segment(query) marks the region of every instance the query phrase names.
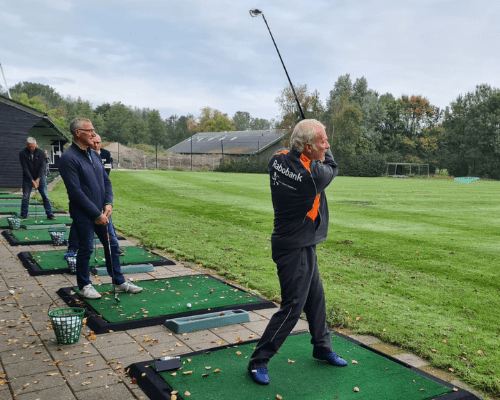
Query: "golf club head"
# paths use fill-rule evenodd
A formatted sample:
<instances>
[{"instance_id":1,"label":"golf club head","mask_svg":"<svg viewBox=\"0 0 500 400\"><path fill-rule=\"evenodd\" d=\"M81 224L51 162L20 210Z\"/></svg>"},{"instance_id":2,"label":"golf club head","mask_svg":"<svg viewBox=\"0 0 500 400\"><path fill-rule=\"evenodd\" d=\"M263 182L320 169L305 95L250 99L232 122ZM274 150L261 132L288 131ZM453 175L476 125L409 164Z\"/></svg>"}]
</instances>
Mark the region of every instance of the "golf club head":
<instances>
[{"instance_id":1,"label":"golf club head","mask_svg":"<svg viewBox=\"0 0 500 400\"><path fill-rule=\"evenodd\" d=\"M257 9L253 9L255 10L249 10L249 12L252 17L256 17L262 14L262 11Z\"/></svg>"}]
</instances>

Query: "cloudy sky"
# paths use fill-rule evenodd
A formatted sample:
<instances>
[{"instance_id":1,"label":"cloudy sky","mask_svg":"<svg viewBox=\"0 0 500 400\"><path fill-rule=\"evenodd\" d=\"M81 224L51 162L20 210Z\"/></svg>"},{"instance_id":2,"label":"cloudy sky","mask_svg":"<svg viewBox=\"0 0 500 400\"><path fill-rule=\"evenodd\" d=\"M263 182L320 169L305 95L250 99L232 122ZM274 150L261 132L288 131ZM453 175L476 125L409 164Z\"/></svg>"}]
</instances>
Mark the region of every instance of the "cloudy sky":
<instances>
[{"instance_id":1,"label":"cloudy sky","mask_svg":"<svg viewBox=\"0 0 500 400\"><path fill-rule=\"evenodd\" d=\"M339 76L350 73L352 80L365 76L370 88L382 94L389 92L398 98L403 94L423 95L434 105L445 107L459 95L474 90L477 84L486 83L500 88L500 1L424 0L413 1L375 0L370 1L302 0L0 0L0 60L9 86L25 81L47 84L64 96L80 97L96 106L104 102L118 102L135 107L157 109L165 119L171 115L200 114L200 109L206 106L218 109L232 117L236 111L248 111L254 117L270 119L278 117L280 110L275 101L288 82L262 17L251 18L248 10L257 8L263 11L294 85L306 84L311 91L318 90L324 102Z\"/></svg>"}]
</instances>

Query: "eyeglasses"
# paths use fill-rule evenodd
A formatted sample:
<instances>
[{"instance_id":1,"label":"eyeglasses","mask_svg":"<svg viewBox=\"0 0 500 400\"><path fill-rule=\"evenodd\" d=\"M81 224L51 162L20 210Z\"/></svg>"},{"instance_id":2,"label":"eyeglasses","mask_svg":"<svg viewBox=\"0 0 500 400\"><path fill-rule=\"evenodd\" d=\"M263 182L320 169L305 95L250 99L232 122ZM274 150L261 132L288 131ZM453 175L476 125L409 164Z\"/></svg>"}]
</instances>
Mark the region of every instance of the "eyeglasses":
<instances>
[{"instance_id":1,"label":"eyeglasses","mask_svg":"<svg viewBox=\"0 0 500 400\"><path fill-rule=\"evenodd\" d=\"M89 129L75 128L78 130L82 131L95 132L95 131L94 127L93 129Z\"/></svg>"}]
</instances>

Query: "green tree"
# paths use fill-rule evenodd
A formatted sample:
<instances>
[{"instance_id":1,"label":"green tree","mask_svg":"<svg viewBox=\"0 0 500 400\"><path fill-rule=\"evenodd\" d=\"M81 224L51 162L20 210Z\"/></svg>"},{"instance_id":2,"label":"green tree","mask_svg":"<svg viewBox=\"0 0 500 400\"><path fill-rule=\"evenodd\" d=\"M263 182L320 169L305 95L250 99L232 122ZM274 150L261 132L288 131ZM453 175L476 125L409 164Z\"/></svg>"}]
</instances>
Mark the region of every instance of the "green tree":
<instances>
[{"instance_id":1,"label":"green tree","mask_svg":"<svg viewBox=\"0 0 500 400\"><path fill-rule=\"evenodd\" d=\"M151 143L156 148L166 142L166 127L165 123L157 110L153 110L153 111L149 113L147 120L147 124L149 132Z\"/></svg>"},{"instance_id":2,"label":"green tree","mask_svg":"<svg viewBox=\"0 0 500 400\"><path fill-rule=\"evenodd\" d=\"M150 129L148 125L148 121L144 120L141 115L133 113L129 121L129 128L131 135L131 140L134 144L138 143L149 144L153 144Z\"/></svg>"},{"instance_id":3,"label":"green tree","mask_svg":"<svg viewBox=\"0 0 500 400\"><path fill-rule=\"evenodd\" d=\"M228 118L226 114L224 114L218 110L206 107L201 110L201 115L197 118L191 118L188 122L188 129L194 132L215 132L234 131L235 129L234 122Z\"/></svg>"},{"instance_id":4,"label":"green tree","mask_svg":"<svg viewBox=\"0 0 500 400\"><path fill-rule=\"evenodd\" d=\"M131 133L129 122L132 117L132 111L120 102L114 102L111 106L106 115L105 122L106 131L105 132L105 137L110 141L116 141L124 144L132 142L132 131Z\"/></svg>"},{"instance_id":5,"label":"green tree","mask_svg":"<svg viewBox=\"0 0 500 400\"><path fill-rule=\"evenodd\" d=\"M47 85L37 83L25 82L20 82L13 86L10 90L11 94L14 99L14 94L19 94L24 93L30 98L39 97L43 102L46 105L47 109L56 109L64 103L64 99L60 94L55 91L55 89Z\"/></svg>"},{"instance_id":6,"label":"green tree","mask_svg":"<svg viewBox=\"0 0 500 400\"><path fill-rule=\"evenodd\" d=\"M37 96L33 97L30 98L26 93L15 93L13 94L11 93L13 100L15 100L21 103L36 109L40 111L45 113L47 110L47 108L44 102L41 98Z\"/></svg>"},{"instance_id":7,"label":"green tree","mask_svg":"<svg viewBox=\"0 0 500 400\"><path fill-rule=\"evenodd\" d=\"M166 137L166 142L165 147L169 148L175 145L192 136L194 132L190 131L188 128L188 121L194 117L189 114L187 116L183 116L179 117L175 115L171 116L165 120L167 132Z\"/></svg>"},{"instance_id":8,"label":"green tree","mask_svg":"<svg viewBox=\"0 0 500 400\"><path fill-rule=\"evenodd\" d=\"M237 131L243 131L250 130L251 128L252 117L251 117L250 113L241 111L237 111L234 115L232 120L233 120L236 132Z\"/></svg>"},{"instance_id":9,"label":"green tree","mask_svg":"<svg viewBox=\"0 0 500 400\"><path fill-rule=\"evenodd\" d=\"M443 134L439 142L443 149L441 158L443 165L451 175L456 176L470 175L500 179L500 90L485 84L476 86L476 91L459 96L445 112L445 120L443 124Z\"/></svg>"},{"instance_id":10,"label":"green tree","mask_svg":"<svg viewBox=\"0 0 500 400\"><path fill-rule=\"evenodd\" d=\"M251 122L250 123L250 129L253 130L266 130L271 129L273 124L272 121L266 120L268 119L258 118L252 118Z\"/></svg>"}]
</instances>

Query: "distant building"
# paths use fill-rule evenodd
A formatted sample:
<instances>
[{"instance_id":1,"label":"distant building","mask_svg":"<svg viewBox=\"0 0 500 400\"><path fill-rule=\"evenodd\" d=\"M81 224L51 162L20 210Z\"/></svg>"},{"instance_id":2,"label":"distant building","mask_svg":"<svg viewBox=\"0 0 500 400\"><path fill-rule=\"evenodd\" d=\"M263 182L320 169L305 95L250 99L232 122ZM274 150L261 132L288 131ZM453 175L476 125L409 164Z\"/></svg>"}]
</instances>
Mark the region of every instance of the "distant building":
<instances>
[{"instance_id":1,"label":"distant building","mask_svg":"<svg viewBox=\"0 0 500 400\"><path fill-rule=\"evenodd\" d=\"M26 147L26 139L31 136L37 140L37 145L42 149L47 151L49 156L51 169L56 169L65 144L71 141L70 135L64 132L51 121L47 114L13 100L0 96L0 188L17 188L21 187L22 181L22 171L19 159L19 152Z\"/></svg>"},{"instance_id":2,"label":"distant building","mask_svg":"<svg viewBox=\"0 0 500 400\"><path fill-rule=\"evenodd\" d=\"M218 154L222 157L227 156L237 157L258 155L262 158L266 157L268 158L278 149L282 147L281 142L285 134L285 130L257 130L255 131L240 131L218 132L203 132L195 134L191 137L179 143L167 150L168 153L201 155Z\"/></svg>"}]
</instances>

